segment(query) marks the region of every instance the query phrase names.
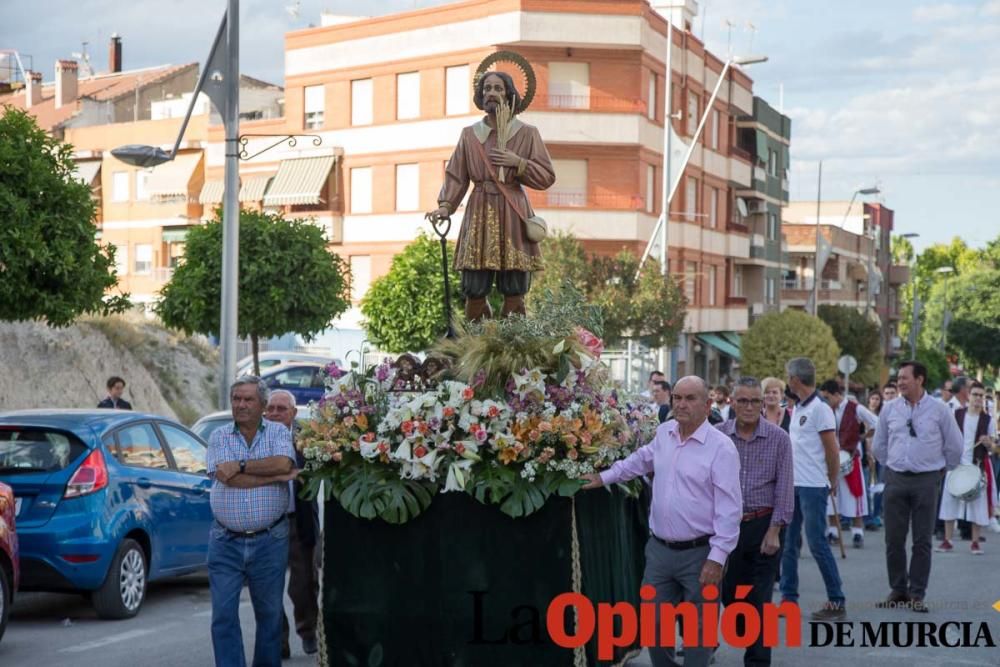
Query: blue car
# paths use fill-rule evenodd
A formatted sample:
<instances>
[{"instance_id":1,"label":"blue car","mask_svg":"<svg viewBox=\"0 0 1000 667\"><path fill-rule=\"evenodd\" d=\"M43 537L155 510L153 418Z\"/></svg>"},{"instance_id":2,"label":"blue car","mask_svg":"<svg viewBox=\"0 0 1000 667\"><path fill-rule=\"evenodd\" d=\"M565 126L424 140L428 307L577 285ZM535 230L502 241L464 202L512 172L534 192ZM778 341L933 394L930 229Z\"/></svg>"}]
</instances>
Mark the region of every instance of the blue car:
<instances>
[{"instance_id":1,"label":"blue car","mask_svg":"<svg viewBox=\"0 0 1000 667\"><path fill-rule=\"evenodd\" d=\"M326 365L319 363L290 363L262 373L261 378L271 390L280 389L286 390L293 394L299 406L303 406L323 398L326 392L325 383L326 375L325 371Z\"/></svg>"},{"instance_id":2,"label":"blue car","mask_svg":"<svg viewBox=\"0 0 1000 667\"><path fill-rule=\"evenodd\" d=\"M99 617L117 620L136 616L144 600L148 582L198 571L206 567L208 538L212 518L206 464L207 444L184 427L160 416L117 410L34 410L0 413L0 479L14 489L20 551L21 591L89 592Z\"/></svg>"}]
</instances>

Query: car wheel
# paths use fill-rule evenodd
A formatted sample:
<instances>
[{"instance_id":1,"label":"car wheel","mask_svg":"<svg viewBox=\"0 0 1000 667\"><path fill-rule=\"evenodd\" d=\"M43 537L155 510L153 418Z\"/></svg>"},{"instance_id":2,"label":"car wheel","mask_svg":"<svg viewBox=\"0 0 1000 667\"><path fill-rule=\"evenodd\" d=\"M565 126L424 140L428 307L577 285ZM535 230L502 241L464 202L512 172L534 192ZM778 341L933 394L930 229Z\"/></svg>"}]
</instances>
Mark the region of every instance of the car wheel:
<instances>
[{"instance_id":1,"label":"car wheel","mask_svg":"<svg viewBox=\"0 0 1000 667\"><path fill-rule=\"evenodd\" d=\"M124 539L113 560L107 576L101 587L92 594L92 602L100 618L109 619L122 619L134 617L138 612L145 598L147 579L147 565L145 553L137 542L131 539Z\"/></svg>"},{"instance_id":2,"label":"car wheel","mask_svg":"<svg viewBox=\"0 0 1000 667\"><path fill-rule=\"evenodd\" d=\"M11 603L12 593L11 585L6 570L0 564L0 639L2 639L7 625Z\"/></svg>"}]
</instances>

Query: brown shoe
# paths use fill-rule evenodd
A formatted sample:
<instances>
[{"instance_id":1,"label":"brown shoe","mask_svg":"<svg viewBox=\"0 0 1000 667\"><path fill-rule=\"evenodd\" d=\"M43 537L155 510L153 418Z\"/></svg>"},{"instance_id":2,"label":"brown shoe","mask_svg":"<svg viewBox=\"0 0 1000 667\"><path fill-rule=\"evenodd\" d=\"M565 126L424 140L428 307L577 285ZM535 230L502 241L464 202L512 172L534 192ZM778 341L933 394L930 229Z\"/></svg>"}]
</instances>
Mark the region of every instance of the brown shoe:
<instances>
[{"instance_id":1,"label":"brown shoe","mask_svg":"<svg viewBox=\"0 0 1000 667\"><path fill-rule=\"evenodd\" d=\"M465 309L466 319L471 322L478 321L484 319L488 319L492 317L492 312L487 298L470 298L466 299Z\"/></svg>"},{"instance_id":2,"label":"brown shoe","mask_svg":"<svg viewBox=\"0 0 1000 667\"><path fill-rule=\"evenodd\" d=\"M518 314L525 317L526 311L524 297L523 295L517 295L513 296L504 296L504 303L500 314L501 318L505 318L512 314Z\"/></svg>"},{"instance_id":3,"label":"brown shoe","mask_svg":"<svg viewBox=\"0 0 1000 667\"><path fill-rule=\"evenodd\" d=\"M846 619L846 610L842 604L836 604L828 601L821 609L816 611L811 614L811 619L817 621L839 621Z\"/></svg>"},{"instance_id":4,"label":"brown shoe","mask_svg":"<svg viewBox=\"0 0 1000 667\"><path fill-rule=\"evenodd\" d=\"M929 613L929 609L921 598L916 598L911 600L907 607L909 609L915 612L922 613Z\"/></svg>"},{"instance_id":5,"label":"brown shoe","mask_svg":"<svg viewBox=\"0 0 1000 667\"><path fill-rule=\"evenodd\" d=\"M901 594L894 591L888 596L886 600L878 602L876 605L877 608L890 608L905 607L910 602L910 598L905 594Z\"/></svg>"}]
</instances>

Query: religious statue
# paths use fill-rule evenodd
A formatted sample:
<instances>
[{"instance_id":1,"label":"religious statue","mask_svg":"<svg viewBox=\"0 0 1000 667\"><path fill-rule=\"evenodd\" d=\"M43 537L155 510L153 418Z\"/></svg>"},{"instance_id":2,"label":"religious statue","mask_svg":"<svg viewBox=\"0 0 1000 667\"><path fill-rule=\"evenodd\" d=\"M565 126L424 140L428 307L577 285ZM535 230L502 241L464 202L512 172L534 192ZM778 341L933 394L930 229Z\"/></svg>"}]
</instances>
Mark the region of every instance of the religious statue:
<instances>
[{"instance_id":1,"label":"religious statue","mask_svg":"<svg viewBox=\"0 0 1000 667\"><path fill-rule=\"evenodd\" d=\"M539 245L545 234L544 220L535 215L522 186L544 191L556 181L550 157L537 129L518 120L515 115L527 109L534 94L535 80L531 67L523 57L513 52L501 51L488 56L479 66L474 83L474 105L487 113L483 119L463 130L446 170L445 179L438 198L439 208L425 215L433 223L449 217L461 203L471 182L474 187L467 202L455 253L454 268L461 272L461 290L466 299L465 313L468 320L475 321L492 316L487 298L494 282L505 298L501 315L525 314L525 296L530 288L531 272L542 269ZM504 60L518 65L526 79L526 95L521 97L510 74L487 70L493 63Z\"/></svg>"}]
</instances>

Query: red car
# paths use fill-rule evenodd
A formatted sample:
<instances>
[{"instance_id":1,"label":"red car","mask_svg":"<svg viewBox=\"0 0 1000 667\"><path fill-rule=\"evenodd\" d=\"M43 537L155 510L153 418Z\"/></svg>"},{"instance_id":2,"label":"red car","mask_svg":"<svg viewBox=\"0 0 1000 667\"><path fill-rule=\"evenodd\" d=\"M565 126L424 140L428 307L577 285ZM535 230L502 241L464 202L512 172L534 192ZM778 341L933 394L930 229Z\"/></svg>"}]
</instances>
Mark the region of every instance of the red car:
<instances>
[{"instance_id":1,"label":"red car","mask_svg":"<svg viewBox=\"0 0 1000 667\"><path fill-rule=\"evenodd\" d=\"M0 639L2 639L7 623L15 592L18 586L19 579L18 541L15 526L15 518L17 511L16 502L12 488L0 481Z\"/></svg>"}]
</instances>

